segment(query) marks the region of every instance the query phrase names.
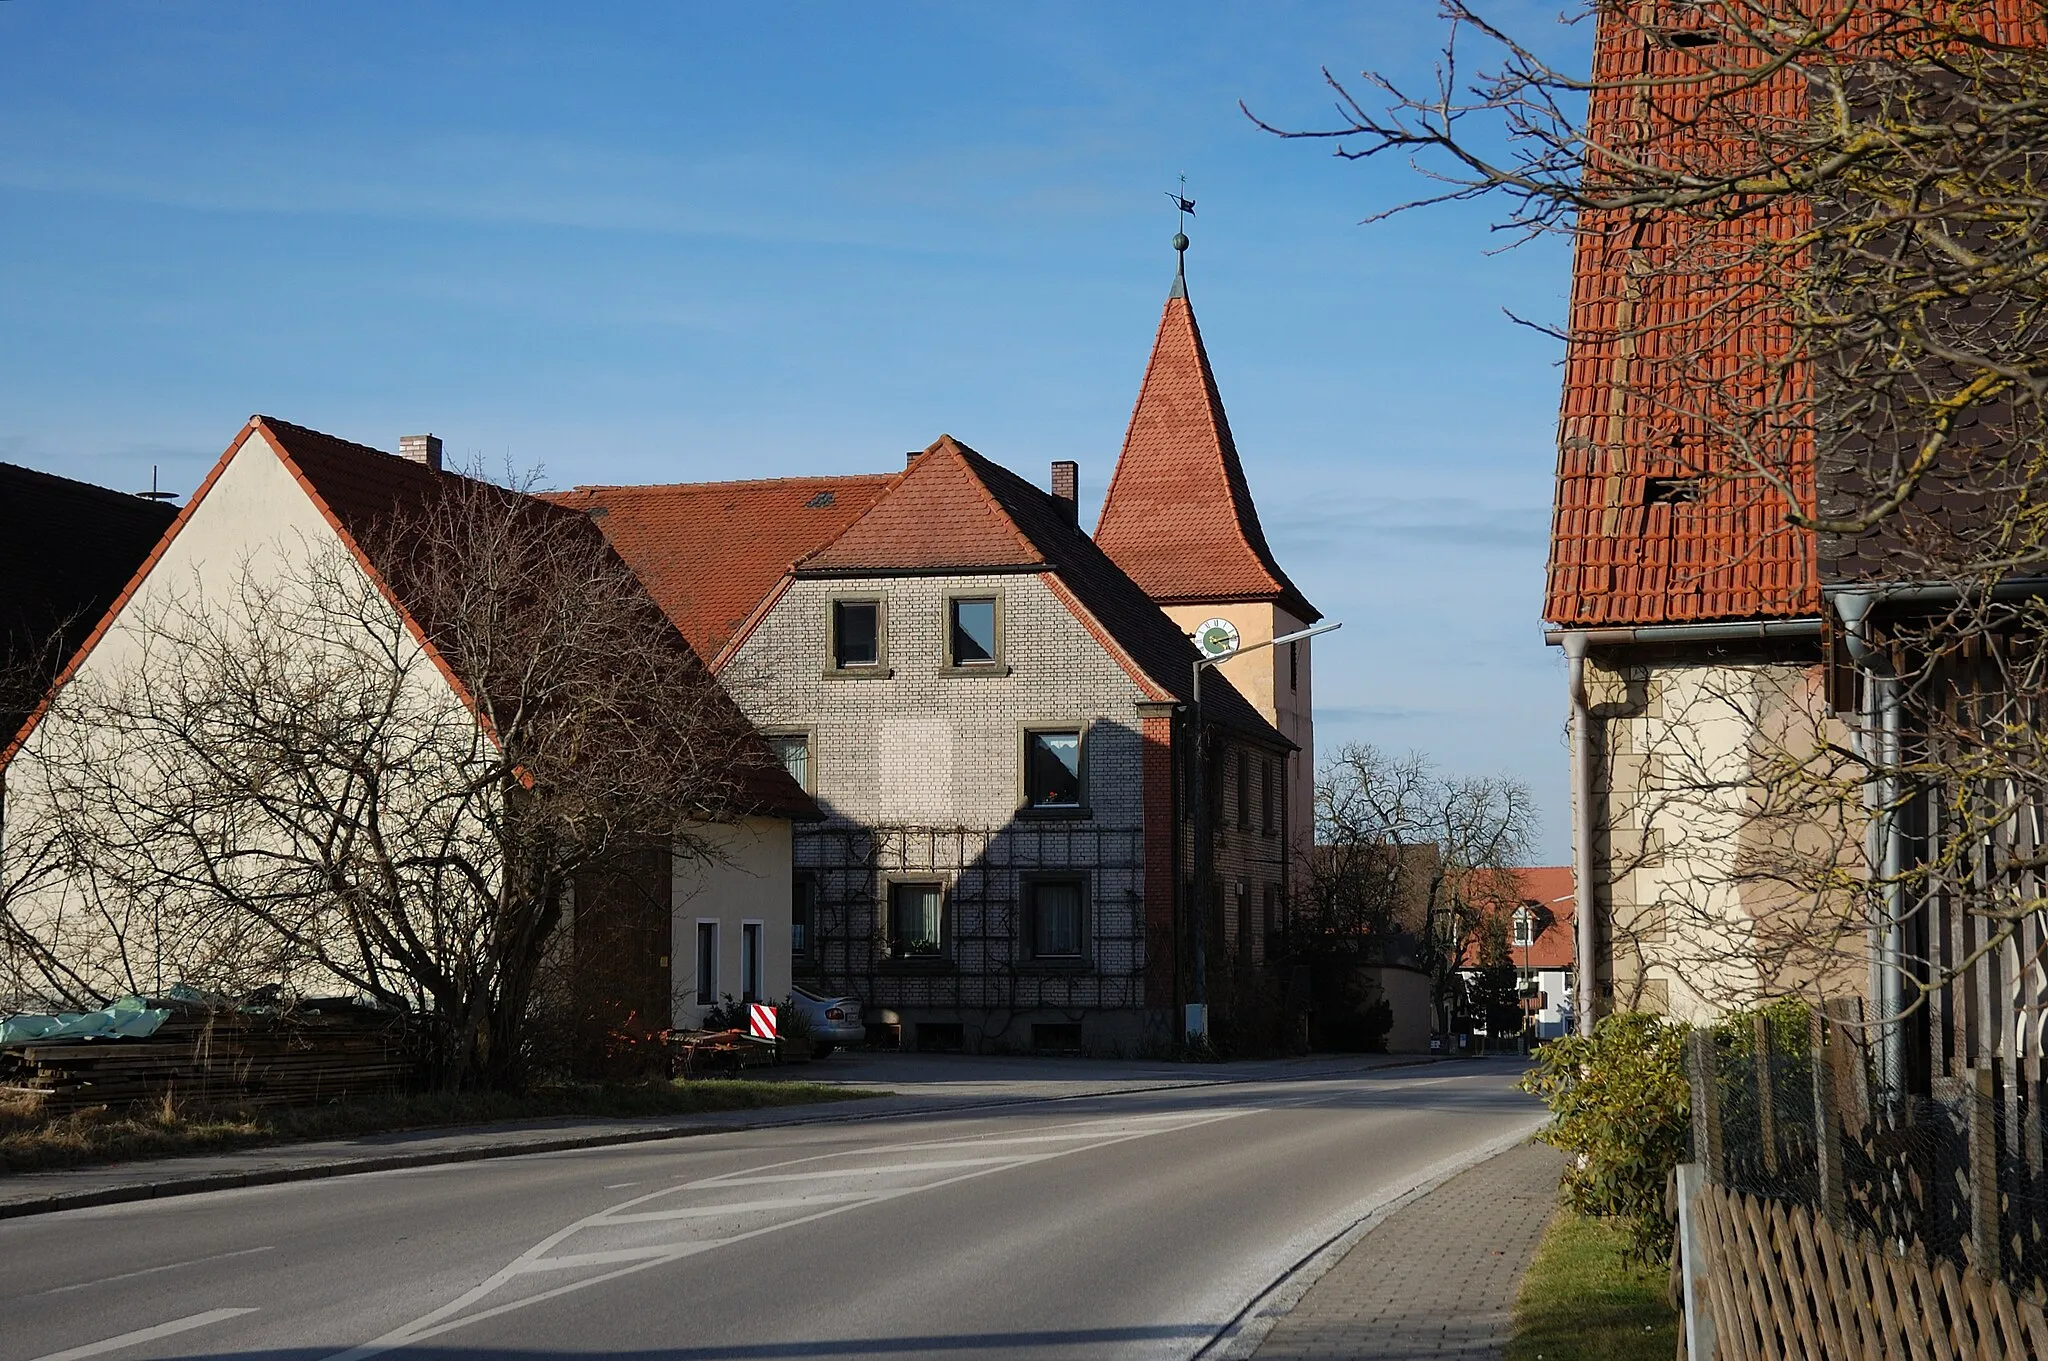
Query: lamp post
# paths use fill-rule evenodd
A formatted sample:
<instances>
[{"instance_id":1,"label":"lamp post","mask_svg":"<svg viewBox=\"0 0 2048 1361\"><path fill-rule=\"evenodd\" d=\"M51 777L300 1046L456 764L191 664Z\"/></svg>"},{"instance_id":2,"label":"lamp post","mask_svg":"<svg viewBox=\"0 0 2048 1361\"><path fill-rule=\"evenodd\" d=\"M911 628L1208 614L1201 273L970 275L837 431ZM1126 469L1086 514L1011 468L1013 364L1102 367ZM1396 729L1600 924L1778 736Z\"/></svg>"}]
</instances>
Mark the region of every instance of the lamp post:
<instances>
[{"instance_id":1,"label":"lamp post","mask_svg":"<svg viewBox=\"0 0 2048 1361\"><path fill-rule=\"evenodd\" d=\"M1194 880L1189 917L1194 926L1192 1001L1185 1010L1184 1027L1187 1036L1206 1038L1208 1034L1206 979L1206 939L1212 855L1207 824L1206 766L1203 745L1205 726L1202 704L1202 671L1241 654L1298 641L1342 627L1340 622L1329 622L1246 646L1239 646L1237 630L1224 619L1212 619L1201 624L1192 638L1200 655L1192 665L1191 688L1192 753L1192 820L1194 836Z\"/></svg>"}]
</instances>

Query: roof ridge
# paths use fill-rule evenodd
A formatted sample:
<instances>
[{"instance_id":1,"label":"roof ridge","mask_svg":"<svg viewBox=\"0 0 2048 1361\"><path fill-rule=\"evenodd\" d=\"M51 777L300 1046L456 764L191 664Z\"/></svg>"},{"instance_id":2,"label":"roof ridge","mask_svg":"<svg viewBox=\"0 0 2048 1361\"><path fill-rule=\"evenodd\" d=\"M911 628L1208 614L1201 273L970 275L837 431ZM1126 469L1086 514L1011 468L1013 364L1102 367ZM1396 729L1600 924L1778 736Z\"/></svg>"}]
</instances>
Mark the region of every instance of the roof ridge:
<instances>
[{"instance_id":1,"label":"roof ridge","mask_svg":"<svg viewBox=\"0 0 2048 1361\"><path fill-rule=\"evenodd\" d=\"M858 481L887 481L901 476L900 472L875 472L871 473L822 474L752 479L734 479L648 483L617 483L578 484L549 494L564 495L579 492L600 492L673 491L692 488L738 488L763 489L775 487Z\"/></svg>"}]
</instances>

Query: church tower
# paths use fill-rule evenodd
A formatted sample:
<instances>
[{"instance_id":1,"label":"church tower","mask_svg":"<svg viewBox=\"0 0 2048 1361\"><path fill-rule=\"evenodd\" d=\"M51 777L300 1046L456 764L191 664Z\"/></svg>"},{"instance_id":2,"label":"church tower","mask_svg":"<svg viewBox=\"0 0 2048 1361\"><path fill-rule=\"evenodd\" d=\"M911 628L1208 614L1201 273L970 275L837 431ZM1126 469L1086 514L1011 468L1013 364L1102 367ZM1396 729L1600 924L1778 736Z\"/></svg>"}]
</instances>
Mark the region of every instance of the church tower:
<instances>
[{"instance_id":1,"label":"church tower","mask_svg":"<svg viewBox=\"0 0 2048 1361\"><path fill-rule=\"evenodd\" d=\"M1190 635L1206 619L1222 616L1236 627L1244 647L1300 630L1322 617L1276 562L1265 538L1188 296L1184 268L1186 236L1173 241L1181 259L1095 534L1096 543ZM1285 782L1287 844L1298 857L1313 844L1314 774L1310 640L1244 653L1217 668L1280 732L1298 745Z\"/></svg>"}]
</instances>

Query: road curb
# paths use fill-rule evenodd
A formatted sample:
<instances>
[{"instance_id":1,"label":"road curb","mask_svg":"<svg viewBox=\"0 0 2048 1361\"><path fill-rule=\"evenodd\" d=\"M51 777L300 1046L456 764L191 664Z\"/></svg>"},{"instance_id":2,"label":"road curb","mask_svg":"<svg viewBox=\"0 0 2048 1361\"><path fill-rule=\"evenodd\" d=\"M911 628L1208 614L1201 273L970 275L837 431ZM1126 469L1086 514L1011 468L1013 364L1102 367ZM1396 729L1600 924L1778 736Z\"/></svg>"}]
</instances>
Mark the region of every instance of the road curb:
<instances>
[{"instance_id":1,"label":"road curb","mask_svg":"<svg viewBox=\"0 0 2048 1361\"><path fill-rule=\"evenodd\" d=\"M86 1191L59 1192L45 1198L0 1203L0 1220L226 1190L336 1178L353 1175L688 1138L761 1129L845 1123L947 1113L965 1113L1018 1105L1058 1103L1148 1092L1237 1085L1275 1079L1269 1074L1193 1078L1076 1094L999 1098L965 1104L933 1104L889 1111L859 1110L726 1124L647 1128L538 1139L512 1144L377 1155L296 1166L224 1173L206 1173ZM1420 1055L1363 1070L1374 1073L1451 1061ZM251 1153L292 1147L282 1144L251 1147Z\"/></svg>"}]
</instances>

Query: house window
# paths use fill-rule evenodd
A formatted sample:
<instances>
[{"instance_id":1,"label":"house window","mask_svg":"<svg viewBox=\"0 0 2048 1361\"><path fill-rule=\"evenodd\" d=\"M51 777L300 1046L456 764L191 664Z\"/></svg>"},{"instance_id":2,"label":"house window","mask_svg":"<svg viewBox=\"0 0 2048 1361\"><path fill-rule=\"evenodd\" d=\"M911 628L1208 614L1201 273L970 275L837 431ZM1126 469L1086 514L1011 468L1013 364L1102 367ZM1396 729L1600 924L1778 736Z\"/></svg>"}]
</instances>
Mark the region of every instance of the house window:
<instances>
[{"instance_id":1,"label":"house window","mask_svg":"<svg viewBox=\"0 0 2048 1361\"><path fill-rule=\"evenodd\" d=\"M742 923L742 948L741 961L743 1000L747 1002L762 1001L764 993L764 944L765 924L757 920Z\"/></svg>"},{"instance_id":2,"label":"house window","mask_svg":"<svg viewBox=\"0 0 2048 1361\"><path fill-rule=\"evenodd\" d=\"M1084 882L1077 877L1029 880L1025 886L1025 921L1028 951L1033 959L1052 962L1077 962L1084 958L1086 935Z\"/></svg>"},{"instance_id":3,"label":"house window","mask_svg":"<svg viewBox=\"0 0 2048 1361\"><path fill-rule=\"evenodd\" d=\"M771 734L766 739L772 752L797 784L808 792L811 788L810 779L810 740L807 734Z\"/></svg>"},{"instance_id":4,"label":"house window","mask_svg":"<svg viewBox=\"0 0 2048 1361\"><path fill-rule=\"evenodd\" d=\"M1081 733L1077 730L1030 731L1027 735L1025 766L1026 805L1033 810L1078 810L1082 804L1081 758Z\"/></svg>"},{"instance_id":5,"label":"house window","mask_svg":"<svg viewBox=\"0 0 2048 1361\"><path fill-rule=\"evenodd\" d=\"M1283 936L1284 924L1282 919L1281 894L1278 885L1267 885L1264 890L1264 918L1265 956L1269 959L1277 959L1283 954Z\"/></svg>"},{"instance_id":6,"label":"house window","mask_svg":"<svg viewBox=\"0 0 2048 1361\"><path fill-rule=\"evenodd\" d=\"M799 961L808 960L812 954L815 926L817 886L815 880L801 874L793 882L791 944L792 959Z\"/></svg>"},{"instance_id":7,"label":"house window","mask_svg":"<svg viewBox=\"0 0 2048 1361\"><path fill-rule=\"evenodd\" d=\"M1273 835L1276 831L1274 812L1273 764L1269 758L1260 758L1260 825L1264 834Z\"/></svg>"},{"instance_id":8,"label":"house window","mask_svg":"<svg viewBox=\"0 0 2048 1361\"><path fill-rule=\"evenodd\" d=\"M999 661L998 612L997 600L992 597L956 597L948 601L949 627L948 664L955 668L994 667Z\"/></svg>"},{"instance_id":9,"label":"house window","mask_svg":"<svg viewBox=\"0 0 2048 1361\"><path fill-rule=\"evenodd\" d=\"M834 668L841 670L880 667L882 654L881 603L877 599L861 600L834 600L831 607L832 655Z\"/></svg>"},{"instance_id":10,"label":"house window","mask_svg":"<svg viewBox=\"0 0 2048 1361\"><path fill-rule=\"evenodd\" d=\"M1513 942L1516 947L1528 947L1534 944L1534 915L1527 906L1516 908L1513 919Z\"/></svg>"},{"instance_id":11,"label":"house window","mask_svg":"<svg viewBox=\"0 0 2048 1361\"><path fill-rule=\"evenodd\" d=\"M699 921L697 929L696 974L696 1003L700 1006L715 1005L718 999L718 942L719 924L715 921Z\"/></svg>"},{"instance_id":12,"label":"house window","mask_svg":"<svg viewBox=\"0 0 2048 1361\"><path fill-rule=\"evenodd\" d=\"M1248 752L1239 751L1237 755L1235 766L1236 782L1235 794L1238 827L1248 830L1252 825L1252 813L1250 771L1251 758Z\"/></svg>"},{"instance_id":13,"label":"house window","mask_svg":"<svg viewBox=\"0 0 2048 1361\"><path fill-rule=\"evenodd\" d=\"M889 887L889 943L892 955L897 958L937 958L943 953L942 886L935 883L896 883Z\"/></svg>"},{"instance_id":14,"label":"house window","mask_svg":"<svg viewBox=\"0 0 2048 1361\"><path fill-rule=\"evenodd\" d=\"M1301 645L1298 641L1288 644L1289 674L1289 685L1290 691L1299 691L1299 651Z\"/></svg>"}]
</instances>

